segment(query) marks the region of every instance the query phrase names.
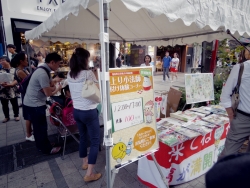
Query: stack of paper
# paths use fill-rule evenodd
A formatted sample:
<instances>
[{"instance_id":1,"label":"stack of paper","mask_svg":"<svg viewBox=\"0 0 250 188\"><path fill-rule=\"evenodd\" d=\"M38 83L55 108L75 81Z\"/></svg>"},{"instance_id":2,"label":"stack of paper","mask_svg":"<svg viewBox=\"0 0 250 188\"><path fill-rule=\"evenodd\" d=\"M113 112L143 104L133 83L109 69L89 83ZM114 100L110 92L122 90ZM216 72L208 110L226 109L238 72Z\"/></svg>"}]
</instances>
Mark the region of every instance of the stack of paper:
<instances>
[{"instance_id":1,"label":"stack of paper","mask_svg":"<svg viewBox=\"0 0 250 188\"><path fill-rule=\"evenodd\" d=\"M189 138L190 139L194 138L200 135L201 135L201 134L192 130L191 130L179 125L174 125L170 127L170 129Z\"/></svg>"},{"instance_id":2,"label":"stack of paper","mask_svg":"<svg viewBox=\"0 0 250 188\"><path fill-rule=\"evenodd\" d=\"M207 110L205 110L205 109L201 107L202 108L193 108L189 110L192 111L193 111L201 113L207 115L211 114L211 112Z\"/></svg>"},{"instance_id":3,"label":"stack of paper","mask_svg":"<svg viewBox=\"0 0 250 188\"><path fill-rule=\"evenodd\" d=\"M229 123L229 118L221 116L216 114L211 114L213 115L210 115L204 118L201 119L208 122L209 122L216 125L221 126L226 124Z\"/></svg>"},{"instance_id":4,"label":"stack of paper","mask_svg":"<svg viewBox=\"0 0 250 188\"><path fill-rule=\"evenodd\" d=\"M165 133L163 132L158 135L160 141L166 144L171 147L184 142L189 139L183 135L177 133L173 131L172 133Z\"/></svg>"},{"instance_id":5,"label":"stack of paper","mask_svg":"<svg viewBox=\"0 0 250 188\"><path fill-rule=\"evenodd\" d=\"M202 124L200 120L196 120L198 121L191 122L184 127L200 133L203 135L207 135L205 134L209 133L213 131L213 129L203 125ZM206 122L202 121L205 123L208 123Z\"/></svg>"},{"instance_id":6,"label":"stack of paper","mask_svg":"<svg viewBox=\"0 0 250 188\"><path fill-rule=\"evenodd\" d=\"M180 111L178 111L174 113L170 113L170 117L172 117L186 122L195 120L195 119L199 117L197 114L193 113L187 113Z\"/></svg>"}]
</instances>

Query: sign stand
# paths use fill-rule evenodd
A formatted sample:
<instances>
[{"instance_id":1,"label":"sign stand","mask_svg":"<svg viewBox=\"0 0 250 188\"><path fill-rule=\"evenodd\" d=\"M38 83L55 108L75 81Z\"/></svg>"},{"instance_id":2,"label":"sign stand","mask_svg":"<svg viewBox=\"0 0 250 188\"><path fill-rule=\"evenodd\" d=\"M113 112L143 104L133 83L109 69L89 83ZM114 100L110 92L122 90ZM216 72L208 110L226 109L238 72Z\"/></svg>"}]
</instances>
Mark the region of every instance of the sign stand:
<instances>
[{"instance_id":1,"label":"sign stand","mask_svg":"<svg viewBox=\"0 0 250 188\"><path fill-rule=\"evenodd\" d=\"M99 35L101 47L101 58L102 64L101 62L102 70L101 75L102 83L101 88L102 86L102 103L103 109L104 131L104 141L106 148L106 168L107 188L111 188L111 178L110 157L110 149L113 145L112 135L111 130L111 114L110 99L109 78L109 4L108 2L103 0L99 0L99 4L100 26L100 33Z\"/></svg>"},{"instance_id":2,"label":"sign stand","mask_svg":"<svg viewBox=\"0 0 250 188\"><path fill-rule=\"evenodd\" d=\"M114 169L112 172L111 185L112 188L114 184L114 181L117 173L118 174L119 173L119 169Z\"/></svg>"},{"instance_id":3,"label":"sign stand","mask_svg":"<svg viewBox=\"0 0 250 188\"><path fill-rule=\"evenodd\" d=\"M155 154L153 153L152 152L151 157L152 157L155 164L158 170L158 171L160 174L164 183L166 186L166 188L169 188L168 181L165 177L158 163L157 162L156 157L155 159Z\"/></svg>"}]
</instances>

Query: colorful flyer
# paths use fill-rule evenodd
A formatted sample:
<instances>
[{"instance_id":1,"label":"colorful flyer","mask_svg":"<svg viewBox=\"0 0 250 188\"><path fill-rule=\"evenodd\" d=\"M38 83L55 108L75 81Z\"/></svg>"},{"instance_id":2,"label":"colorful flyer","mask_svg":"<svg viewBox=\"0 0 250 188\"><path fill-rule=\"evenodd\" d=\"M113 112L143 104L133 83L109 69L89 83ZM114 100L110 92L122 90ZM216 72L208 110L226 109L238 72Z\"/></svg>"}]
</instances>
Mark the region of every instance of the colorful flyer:
<instances>
[{"instance_id":1,"label":"colorful flyer","mask_svg":"<svg viewBox=\"0 0 250 188\"><path fill-rule=\"evenodd\" d=\"M111 160L110 158L111 169L119 168L128 163L137 160L142 156L156 151L159 147L159 140L158 142L155 114L152 67L137 67L139 68L114 69L110 69L109 73L110 75L110 96L112 115L112 126L113 134L112 134L114 145L111 149Z\"/></svg>"}]
</instances>

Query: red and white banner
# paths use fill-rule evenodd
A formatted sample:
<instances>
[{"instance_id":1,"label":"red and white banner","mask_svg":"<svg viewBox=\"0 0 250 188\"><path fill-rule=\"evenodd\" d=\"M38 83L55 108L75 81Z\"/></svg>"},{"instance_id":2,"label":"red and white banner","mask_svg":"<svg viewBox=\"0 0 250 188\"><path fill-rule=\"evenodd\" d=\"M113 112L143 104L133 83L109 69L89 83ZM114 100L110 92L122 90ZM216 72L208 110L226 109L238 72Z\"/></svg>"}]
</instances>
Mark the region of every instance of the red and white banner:
<instances>
[{"instance_id":1,"label":"red and white banner","mask_svg":"<svg viewBox=\"0 0 250 188\"><path fill-rule=\"evenodd\" d=\"M184 183L192 180L206 173L213 165L217 160L218 156L224 148L225 139L230 127L228 123L225 125L215 129L210 133L204 136L199 136L193 139L173 147L172 148L160 142L160 146L159 150L155 154L156 159L165 177L168 181L170 185L175 185ZM166 187L151 156L148 156L139 160L138 169L138 176L142 183L149 187L156 188Z\"/></svg>"}]
</instances>

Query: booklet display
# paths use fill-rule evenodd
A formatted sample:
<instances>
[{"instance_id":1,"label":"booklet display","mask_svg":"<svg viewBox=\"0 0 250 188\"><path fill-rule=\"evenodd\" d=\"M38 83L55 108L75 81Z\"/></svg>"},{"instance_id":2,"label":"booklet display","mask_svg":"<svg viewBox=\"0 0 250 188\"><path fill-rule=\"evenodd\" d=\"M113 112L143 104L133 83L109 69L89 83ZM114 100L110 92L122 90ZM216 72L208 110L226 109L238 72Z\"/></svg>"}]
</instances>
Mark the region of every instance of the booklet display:
<instances>
[{"instance_id":1,"label":"booklet display","mask_svg":"<svg viewBox=\"0 0 250 188\"><path fill-rule=\"evenodd\" d=\"M204 118L201 119L208 122L209 122L216 125L221 126L225 124L229 123L229 118L220 116L221 115L213 114Z\"/></svg>"},{"instance_id":2,"label":"booklet display","mask_svg":"<svg viewBox=\"0 0 250 188\"><path fill-rule=\"evenodd\" d=\"M174 113L170 113L170 117L172 117L186 122L195 120L197 117L198 119L198 115L194 113L187 113L180 111L178 111Z\"/></svg>"}]
</instances>

